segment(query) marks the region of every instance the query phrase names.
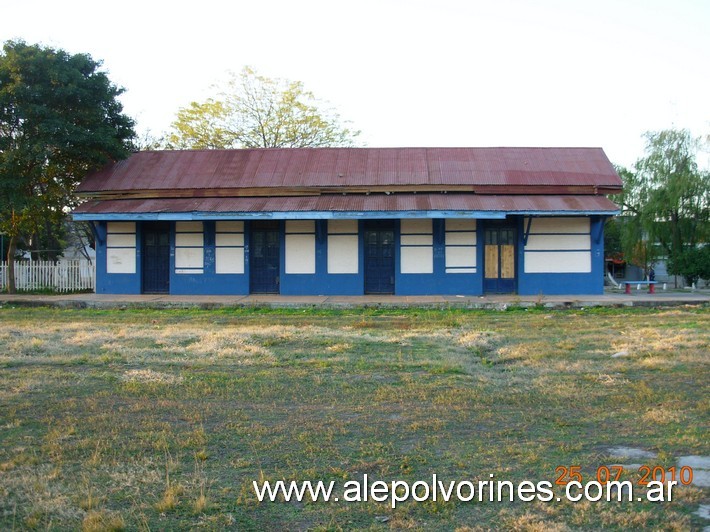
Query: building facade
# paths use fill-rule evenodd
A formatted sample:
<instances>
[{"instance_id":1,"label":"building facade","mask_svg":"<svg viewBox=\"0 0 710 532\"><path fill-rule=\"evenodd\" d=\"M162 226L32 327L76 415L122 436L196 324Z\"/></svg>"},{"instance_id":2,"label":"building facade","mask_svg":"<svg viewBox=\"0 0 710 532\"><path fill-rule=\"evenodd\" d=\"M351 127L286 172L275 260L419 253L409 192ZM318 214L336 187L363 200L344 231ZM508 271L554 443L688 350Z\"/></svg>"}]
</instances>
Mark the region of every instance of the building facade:
<instances>
[{"instance_id":1,"label":"building facade","mask_svg":"<svg viewBox=\"0 0 710 532\"><path fill-rule=\"evenodd\" d=\"M288 295L351 295L374 294L419 295L480 295L489 293L544 294L602 294L605 272L603 241L604 220L619 210L605 195L620 191L621 181L601 149L576 148L334 148L142 152L93 174L78 189L87 200L74 213L74 219L91 222L95 230L97 258L97 293L129 294L150 293L230 295L269 293Z\"/></svg>"}]
</instances>

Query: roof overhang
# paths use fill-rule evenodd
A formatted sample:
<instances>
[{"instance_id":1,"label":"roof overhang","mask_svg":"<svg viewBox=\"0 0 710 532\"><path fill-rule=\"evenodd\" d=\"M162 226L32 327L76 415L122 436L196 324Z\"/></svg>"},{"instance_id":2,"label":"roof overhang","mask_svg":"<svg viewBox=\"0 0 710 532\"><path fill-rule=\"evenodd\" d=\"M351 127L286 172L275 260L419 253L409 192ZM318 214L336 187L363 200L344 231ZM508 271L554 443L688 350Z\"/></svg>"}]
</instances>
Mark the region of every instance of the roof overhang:
<instances>
[{"instance_id":1,"label":"roof overhang","mask_svg":"<svg viewBox=\"0 0 710 532\"><path fill-rule=\"evenodd\" d=\"M541 216L617 215L620 209L605 196L585 195L531 195L525 196L503 195L447 194L395 194L391 195L331 195L300 197L172 198L111 200L90 200L79 206L72 215L75 221L126 220L214 220L237 219L375 219L400 218L457 218L502 219L510 215Z\"/></svg>"}]
</instances>

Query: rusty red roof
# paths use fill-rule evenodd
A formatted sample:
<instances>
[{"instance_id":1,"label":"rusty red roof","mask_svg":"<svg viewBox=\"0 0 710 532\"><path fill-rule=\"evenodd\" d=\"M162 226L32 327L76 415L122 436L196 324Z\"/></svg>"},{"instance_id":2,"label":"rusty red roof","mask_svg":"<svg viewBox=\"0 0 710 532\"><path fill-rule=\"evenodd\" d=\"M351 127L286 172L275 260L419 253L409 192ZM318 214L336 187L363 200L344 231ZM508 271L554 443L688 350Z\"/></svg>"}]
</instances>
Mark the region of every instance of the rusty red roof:
<instances>
[{"instance_id":1,"label":"rusty red roof","mask_svg":"<svg viewBox=\"0 0 710 532\"><path fill-rule=\"evenodd\" d=\"M79 206L74 213L81 219L98 219L107 214L125 215L130 218L136 215L150 215L190 213L197 214L199 219L221 219L227 214L237 216L242 214L251 218L250 213L259 213L277 219L285 217L285 213L312 212L356 213L371 213L414 211L441 211L464 214L474 212L537 214L541 213L554 214L584 213L589 214L615 214L619 208L605 196L575 195L541 195L517 196L461 194L401 194L383 195L328 195L300 197L173 198L114 200L90 200Z\"/></svg>"},{"instance_id":2,"label":"rusty red roof","mask_svg":"<svg viewBox=\"0 0 710 532\"><path fill-rule=\"evenodd\" d=\"M601 148L312 148L292 149L274 149L147 151L135 153L126 160L116 163L88 176L77 189L81 193L121 192L126 191L209 190L250 188L323 187L450 186L468 185L475 186L578 187L582 186L621 191L621 180Z\"/></svg>"}]
</instances>

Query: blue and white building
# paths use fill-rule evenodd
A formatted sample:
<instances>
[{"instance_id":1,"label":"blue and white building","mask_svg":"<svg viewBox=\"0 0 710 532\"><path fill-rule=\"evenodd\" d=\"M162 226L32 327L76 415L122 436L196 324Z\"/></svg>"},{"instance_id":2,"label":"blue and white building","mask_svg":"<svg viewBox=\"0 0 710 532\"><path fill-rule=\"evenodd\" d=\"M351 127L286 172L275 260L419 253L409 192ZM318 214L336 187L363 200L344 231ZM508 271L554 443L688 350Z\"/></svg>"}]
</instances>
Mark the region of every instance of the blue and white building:
<instances>
[{"instance_id":1,"label":"blue and white building","mask_svg":"<svg viewBox=\"0 0 710 532\"><path fill-rule=\"evenodd\" d=\"M390 294L405 295L478 295L490 293L541 294L602 294L605 274L603 232L605 218L618 214L618 207L605 195L621 192L621 180L600 148L307 148L141 152L88 176L78 189L85 201L73 214L75 220L91 222L96 232L97 293L235 294L332 295Z\"/></svg>"}]
</instances>

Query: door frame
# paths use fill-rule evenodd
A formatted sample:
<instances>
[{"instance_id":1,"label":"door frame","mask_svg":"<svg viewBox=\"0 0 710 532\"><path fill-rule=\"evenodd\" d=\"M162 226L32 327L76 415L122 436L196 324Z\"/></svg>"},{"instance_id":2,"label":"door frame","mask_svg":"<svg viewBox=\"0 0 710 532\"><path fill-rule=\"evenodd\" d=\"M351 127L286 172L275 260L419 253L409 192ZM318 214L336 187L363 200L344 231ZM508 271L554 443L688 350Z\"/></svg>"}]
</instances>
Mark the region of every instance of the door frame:
<instances>
[{"instance_id":1,"label":"door frame","mask_svg":"<svg viewBox=\"0 0 710 532\"><path fill-rule=\"evenodd\" d=\"M370 295L394 295L396 292L396 276L398 260L397 256L398 252L398 225L396 220L392 219L367 219L362 221L361 230L363 245L363 294ZM371 231L383 232L388 231L392 231L391 277L391 291L368 291L368 278L367 233Z\"/></svg>"},{"instance_id":2,"label":"door frame","mask_svg":"<svg viewBox=\"0 0 710 532\"><path fill-rule=\"evenodd\" d=\"M249 222L247 231L245 231L248 238L248 268L249 274L248 285L250 294L280 294L281 290L281 280L283 268L284 255L283 242L283 223L278 220L254 220ZM254 240L253 235L255 231L270 232L276 233L278 240L278 256L276 262L277 264L275 280L276 291L253 291L255 273L254 262ZM267 225L273 225L273 227L268 229L261 229L258 227Z\"/></svg>"},{"instance_id":3,"label":"door frame","mask_svg":"<svg viewBox=\"0 0 710 532\"><path fill-rule=\"evenodd\" d=\"M518 252L518 238L519 232L518 221L513 218L508 218L501 220L486 220L482 228L482 272L483 294L516 294L518 291L519 275ZM491 289L487 288L486 265L486 234L489 229L494 229L499 230L504 229L513 231L513 254L512 263L514 270L512 280L512 286L511 290L503 290L498 287ZM498 270L497 285L503 279L508 279L500 277L501 269L501 264L500 243L498 243Z\"/></svg>"},{"instance_id":4,"label":"door frame","mask_svg":"<svg viewBox=\"0 0 710 532\"><path fill-rule=\"evenodd\" d=\"M173 249L173 238L172 233L173 223L164 221L148 221L140 224L140 252L141 256L140 260L141 272L140 278L142 294L170 294L172 264L171 257ZM161 227L165 229L168 239L166 256L162 257L166 276L164 280L166 285L166 289L158 291L152 290L146 291L146 262L147 258L146 249L146 233L153 232L162 233L156 229L157 227Z\"/></svg>"}]
</instances>

